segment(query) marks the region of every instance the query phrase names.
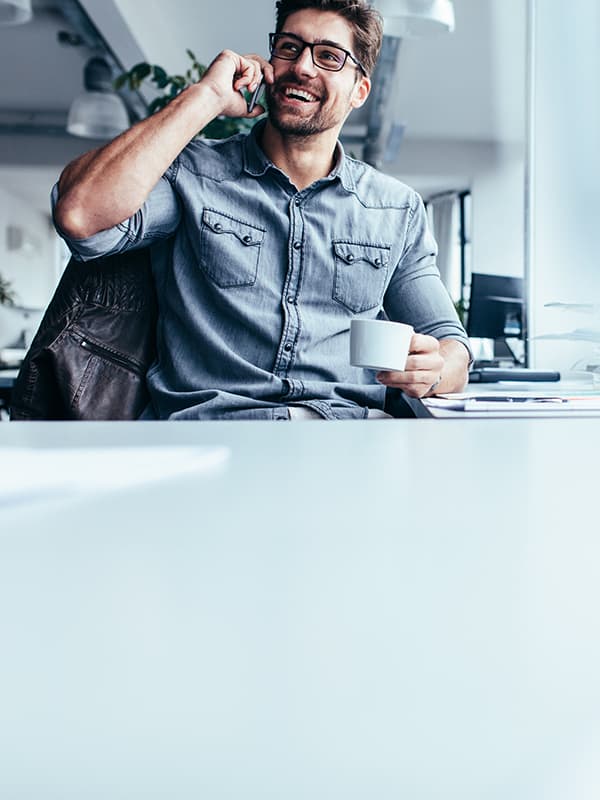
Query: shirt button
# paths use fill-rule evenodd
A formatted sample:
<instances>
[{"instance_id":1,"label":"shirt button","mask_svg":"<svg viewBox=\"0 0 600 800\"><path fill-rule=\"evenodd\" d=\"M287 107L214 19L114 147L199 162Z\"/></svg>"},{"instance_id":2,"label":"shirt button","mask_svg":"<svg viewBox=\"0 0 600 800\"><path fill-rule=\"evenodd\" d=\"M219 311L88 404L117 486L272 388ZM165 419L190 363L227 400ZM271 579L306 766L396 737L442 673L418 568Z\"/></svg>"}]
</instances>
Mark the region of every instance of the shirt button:
<instances>
[{"instance_id":1,"label":"shirt button","mask_svg":"<svg viewBox=\"0 0 600 800\"><path fill-rule=\"evenodd\" d=\"M352 263L354 259L354 256L352 254L348 254L347 257L347 262Z\"/></svg>"},{"instance_id":2,"label":"shirt button","mask_svg":"<svg viewBox=\"0 0 600 800\"><path fill-rule=\"evenodd\" d=\"M223 229L221 224L220 223L216 223L214 226L214 230L218 232L222 231Z\"/></svg>"},{"instance_id":3,"label":"shirt button","mask_svg":"<svg viewBox=\"0 0 600 800\"><path fill-rule=\"evenodd\" d=\"M301 200L300 198L296 198L295 200L295 204L296 206L300 206L302 201Z\"/></svg>"},{"instance_id":4,"label":"shirt button","mask_svg":"<svg viewBox=\"0 0 600 800\"><path fill-rule=\"evenodd\" d=\"M382 263L380 258L376 258L374 263L378 266L382 265L380 264Z\"/></svg>"},{"instance_id":5,"label":"shirt button","mask_svg":"<svg viewBox=\"0 0 600 800\"><path fill-rule=\"evenodd\" d=\"M301 247L302 246L300 241L295 241L293 245L294 249L299 250Z\"/></svg>"},{"instance_id":6,"label":"shirt button","mask_svg":"<svg viewBox=\"0 0 600 800\"><path fill-rule=\"evenodd\" d=\"M291 304L293 304L295 300L294 296L291 296L291 295L287 297L287 302Z\"/></svg>"},{"instance_id":7,"label":"shirt button","mask_svg":"<svg viewBox=\"0 0 600 800\"><path fill-rule=\"evenodd\" d=\"M292 344L290 343L286 343L284 347L284 349L287 353L288 352L292 350Z\"/></svg>"},{"instance_id":8,"label":"shirt button","mask_svg":"<svg viewBox=\"0 0 600 800\"><path fill-rule=\"evenodd\" d=\"M252 237L249 235L245 235L243 238L243 242L246 244L250 244L252 241Z\"/></svg>"}]
</instances>

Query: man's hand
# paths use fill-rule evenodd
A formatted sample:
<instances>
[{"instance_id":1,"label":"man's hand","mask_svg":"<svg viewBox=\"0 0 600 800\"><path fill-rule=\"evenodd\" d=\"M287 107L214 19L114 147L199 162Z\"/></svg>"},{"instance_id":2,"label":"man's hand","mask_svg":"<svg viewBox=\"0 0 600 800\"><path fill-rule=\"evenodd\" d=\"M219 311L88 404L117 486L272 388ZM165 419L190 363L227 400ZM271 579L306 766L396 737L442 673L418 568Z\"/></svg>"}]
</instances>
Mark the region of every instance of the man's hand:
<instances>
[{"instance_id":1,"label":"man's hand","mask_svg":"<svg viewBox=\"0 0 600 800\"><path fill-rule=\"evenodd\" d=\"M273 67L261 56L254 54L242 56L230 50L225 50L219 54L209 66L200 83L213 91L222 105L222 114L229 117L248 117L252 118L264 113L264 108L258 104L248 115L246 101L241 93L244 89L252 93L264 78L265 83L273 84Z\"/></svg>"},{"instance_id":2,"label":"man's hand","mask_svg":"<svg viewBox=\"0 0 600 800\"><path fill-rule=\"evenodd\" d=\"M415 333L411 340L409 354L404 371L382 371L377 373L377 380L384 385L401 389L409 396L419 398L435 392L445 392L462 391L467 381L469 356L467 350L460 342L453 340L439 340L431 336Z\"/></svg>"},{"instance_id":3,"label":"man's hand","mask_svg":"<svg viewBox=\"0 0 600 800\"><path fill-rule=\"evenodd\" d=\"M219 115L254 118L264 112L263 106L258 105L248 114L246 100L239 90L255 88L264 76L265 83L273 83L273 69L267 61L258 55L241 56L231 51L223 51L212 63L200 81L184 90L159 112L134 125L108 144L78 158L66 167L60 178L58 201L55 208L55 221L64 234L76 239L83 239L114 226L133 215L142 205L168 167L198 131Z\"/></svg>"}]
</instances>

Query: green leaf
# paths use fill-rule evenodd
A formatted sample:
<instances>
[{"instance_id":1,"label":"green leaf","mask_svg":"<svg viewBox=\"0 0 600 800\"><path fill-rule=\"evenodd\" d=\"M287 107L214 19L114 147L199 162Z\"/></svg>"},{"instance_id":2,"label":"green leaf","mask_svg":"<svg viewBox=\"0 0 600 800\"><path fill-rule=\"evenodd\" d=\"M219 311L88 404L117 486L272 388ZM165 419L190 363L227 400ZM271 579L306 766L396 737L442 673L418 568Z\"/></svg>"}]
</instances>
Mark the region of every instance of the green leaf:
<instances>
[{"instance_id":1,"label":"green leaf","mask_svg":"<svg viewBox=\"0 0 600 800\"><path fill-rule=\"evenodd\" d=\"M160 66L154 65L152 72L152 80L156 83L159 88L163 88L170 83L170 79L166 71Z\"/></svg>"},{"instance_id":2,"label":"green leaf","mask_svg":"<svg viewBox=\"0 0 600 800\"><path fill-rule=\"evenodd\" d=\"M122 88L129 79L129 73L125 72L120 75L113 81L113 85L114 89L118 91L118 90Z\"/></svg>"},{"instance_id":3,"label":"green leaf","mask_svg":"<svg viewBox=\"0 0 600 800\"><path fill-rule=\"evenodd\" d=\"M186 53L193 63L191 67L182 75L170 76L165 69L158 65L151 65L146 62L141 62L116 78L114 84L116 88L122 88L127 82L132 90L138 89L142 82L148 78L162 91L162 95L154 98L147 107L148 117L166 107L187 86L202 79L207 70L206 66L198 62L193 51L187 48ZM201 131L196 135L208 138L221 139L237 133L250 130L257 119L219 117L211 122Z\"/></svg>"},{"instance_id":4,"label":"green leaf","mask_svg":"<svg viewBox=\"0 0 600 800\"><path fill-rule=\"evenodd\" d=\"M148 76L152 70L152 66L146 62L142 62L135 65L130 71L130 75L140 82Z\"/></svg>"},{"instance_id":5,"label":"green leaf","mask_svg":"<svg viewBox=\"0 0 600 800\"><path fill-rule=\"evenodd\" d=\"M11 287L11 283L0 275L0 304L11 306L15 304L15 294Z\"/></svg>"}]
</instances>

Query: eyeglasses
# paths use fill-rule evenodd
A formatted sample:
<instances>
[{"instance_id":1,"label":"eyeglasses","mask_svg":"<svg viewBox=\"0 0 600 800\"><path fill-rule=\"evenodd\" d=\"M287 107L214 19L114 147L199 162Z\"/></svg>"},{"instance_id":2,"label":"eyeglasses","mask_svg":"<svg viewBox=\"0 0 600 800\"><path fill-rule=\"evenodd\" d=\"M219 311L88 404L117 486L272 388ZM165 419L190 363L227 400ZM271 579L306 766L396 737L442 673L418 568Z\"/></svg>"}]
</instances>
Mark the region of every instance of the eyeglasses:
<instances>
[{"instance_id":1,"label":"eyeglasses","mask_svg":"<svg viewBox=\"0 0 600 800\"><path fill-rule=\"evenodd\" d=\"M297 60L306 47L310 49L313 64L321 69L329 71L338 71L342 70L348 58L367 76L366 71L360 62L348 51L338 46L325 43L308 43L292 33L269 33L269 40L271 56L282 60L293 61Z\"/></svg>"}]
</instances>

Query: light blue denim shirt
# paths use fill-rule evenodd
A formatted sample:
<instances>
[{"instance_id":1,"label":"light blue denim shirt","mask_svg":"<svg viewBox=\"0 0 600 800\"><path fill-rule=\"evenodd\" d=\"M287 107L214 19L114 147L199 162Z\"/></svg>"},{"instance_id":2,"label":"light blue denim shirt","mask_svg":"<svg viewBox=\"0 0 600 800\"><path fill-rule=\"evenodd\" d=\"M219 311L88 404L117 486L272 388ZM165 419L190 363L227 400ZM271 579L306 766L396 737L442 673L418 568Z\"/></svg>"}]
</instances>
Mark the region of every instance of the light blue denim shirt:
<instances>
[{"instance_id":1,"label":"light blue denim shirt","mask_svg":"<svg viewBox=\"0 0 600 800\"><path fill-rule=\"evenodd\" d=\"M335 169L327 177L300 191L266 157L259 145L263 123L258 123L250 134L217 141L195 139L182 151L136 214L119 225L84 240L66 241L76 258L86 260L154 243L153 260L159 301L158 356L147 377L152 403L145 417L181 419L286 419L288 405L301 404L328 418L365 418L369 408L383 408L386 388L376 382L374 372L349 365L349 325L351 318L387 318L412 324L417 332L463 341L468 350L468 340L436 269L436 249L420 197L403 183L345 155L339 144Z\"/></svg>"}]
</instances>

